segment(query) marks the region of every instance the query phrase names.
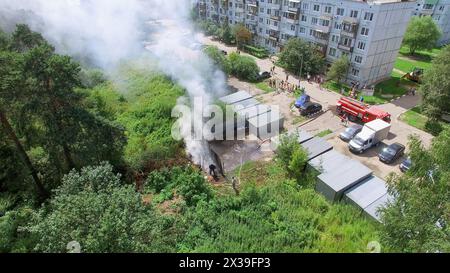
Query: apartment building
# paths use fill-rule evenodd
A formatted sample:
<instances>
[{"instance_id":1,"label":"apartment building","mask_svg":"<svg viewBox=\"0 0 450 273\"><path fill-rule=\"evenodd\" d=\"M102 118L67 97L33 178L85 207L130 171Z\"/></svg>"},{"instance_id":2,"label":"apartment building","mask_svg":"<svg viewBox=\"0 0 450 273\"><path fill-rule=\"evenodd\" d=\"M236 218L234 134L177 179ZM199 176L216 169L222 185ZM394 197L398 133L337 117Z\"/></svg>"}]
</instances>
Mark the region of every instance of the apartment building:
<instances>
[{"instance_id":1,"label":"apartment building","mask_svg":"<svg viewBox=\"0 0 450 273\"><path fill-rule=\"evenodd\" d=\"M416 5L414 12L414 16L431 16L440 28L442 32L442 38L438 41L438 45L444 45L450 43L450 0L419 0Z\"/></svg>"},{"instance_id":2,"label":"apartment building","mask_svg":"<svg viewBox=\"0 0 450 273\"><path fill-rule=\"evenodd\" d=\"M318 46L326 58L330 62L343 55L349 56L352 66L348 73L347 80L369 86L390 76L408 24L417 3L413 1L391 0L261 0L199 0L199 9L202 17L222 23L226 20L231 24L244 23L254 34L254 42L266 48L272 52L279 52L290 37L299 37Z\"/></svg>"}]
</instances>

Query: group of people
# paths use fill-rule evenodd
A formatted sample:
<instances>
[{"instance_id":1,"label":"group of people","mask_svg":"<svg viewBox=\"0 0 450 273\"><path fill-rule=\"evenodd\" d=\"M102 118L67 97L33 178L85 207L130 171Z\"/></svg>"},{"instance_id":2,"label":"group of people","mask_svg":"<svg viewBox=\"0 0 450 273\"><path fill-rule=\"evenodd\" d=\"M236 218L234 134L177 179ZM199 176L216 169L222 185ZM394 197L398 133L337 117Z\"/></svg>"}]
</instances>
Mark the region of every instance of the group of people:
<instances>
[{"instance_id":1,"label":"group of people","mask_svg":"<svg viewBox=\"0 0 450 273\"><path fill-rule=\"evenodd\" d=\"M300 86L295 84L290 83L286 80L287 81L283 80L279 81L278 79L272 78L270 79L269 79L268 83L270 87L275 89L278 92L287 92L292 93L296 90L300 89Z\"/></svg>"}]
</instances>

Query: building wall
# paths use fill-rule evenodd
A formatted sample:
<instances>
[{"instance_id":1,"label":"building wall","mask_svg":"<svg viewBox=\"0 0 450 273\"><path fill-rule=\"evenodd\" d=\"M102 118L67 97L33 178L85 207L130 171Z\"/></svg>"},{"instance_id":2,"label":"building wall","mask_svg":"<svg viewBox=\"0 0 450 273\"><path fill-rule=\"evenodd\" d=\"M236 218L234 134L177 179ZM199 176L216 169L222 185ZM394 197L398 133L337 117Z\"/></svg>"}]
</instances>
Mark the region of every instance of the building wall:
<instances>
[{"instance_id":1,"label":"building wall","mask_svg":"<svg viewBox=\"0 0 450 273\"><path fill-rule=\"evenodd\" d=\"M348 55L352 65L347 78L348 82L356 82L363 86L368 86L389 77L394 65L408 23L417 3L410 1L380 0L376 1L340 0L342 1L322 0L228 0L224 8L228 7L228 20L229 24L243 23L255 34L254 41L274 53L280 51L288 39L292 37L299 37L320 47L329 63L344 54ZM209 8L206 18L217 21L214 16L214 11L219 9L223 0L204 0Z\"/></svg>"},{"instance_id":2,"label":"building wall","mask_svg":"<svg viewBox=\"0 0 450 273\"><path fill-rule=\"evenodd\" d=\"M441 46L450 43L450 0L419 0L415 6L414 15L417 16L431 16L440 28L442 32L442 36L438 43Z\"/></svg>"}]
</instances>

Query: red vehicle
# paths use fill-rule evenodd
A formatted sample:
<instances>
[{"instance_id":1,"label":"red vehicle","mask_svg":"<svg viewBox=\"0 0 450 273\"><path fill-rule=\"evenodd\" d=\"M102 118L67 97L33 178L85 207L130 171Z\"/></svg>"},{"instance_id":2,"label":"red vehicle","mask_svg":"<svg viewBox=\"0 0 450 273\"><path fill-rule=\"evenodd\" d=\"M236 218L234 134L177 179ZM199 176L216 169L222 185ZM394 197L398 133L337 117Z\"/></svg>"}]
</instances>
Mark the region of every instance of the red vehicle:
<instances>
[{"instance_id":1,"label":"red vehicle","mask_svg":"<svg viewBox=\"0 0 450 273\"><path fill-rule=\"evenodd\" d=\"M391 115L379 108L374 106L370 106L351 98L345 97L341 97L337 104L337 111L339 115L347 114L350 121L354 121L361 120L364 124L377 119L381 119L389 123L391 122Z\"/></svg>"}]
</instances>

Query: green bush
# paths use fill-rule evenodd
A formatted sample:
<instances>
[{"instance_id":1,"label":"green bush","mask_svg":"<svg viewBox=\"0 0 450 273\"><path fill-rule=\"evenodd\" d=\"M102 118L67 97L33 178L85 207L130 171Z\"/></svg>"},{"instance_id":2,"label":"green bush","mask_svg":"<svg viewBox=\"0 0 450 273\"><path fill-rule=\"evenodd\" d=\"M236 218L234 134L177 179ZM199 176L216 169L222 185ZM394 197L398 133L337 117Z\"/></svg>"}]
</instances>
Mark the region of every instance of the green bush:
<instances>
[{"instance_id":1,"label":"green bush","mask_svg":"<svg viewBox=\"0 0 450 273\"><path fill-rule=\"evenodd\" d=\"M259 68L254 59L250 57L246 56L242 56L234 52L230 54L229 59L231 67L231 74L235 76L240 79L250 81L257 81L259 70Z\"/></svg>"},{"instance_id":2,"label":"green bush","mask_svg":"<svg viewBox=\"0 0 450 273\"><path fill-rule=\"evenodd\" d=\"M263 59L269 57L269 54L267 50L263 48L260 48L248 45L245 45L244 48L245 51L254 56L258 58Z\"/></svg>"}]
</instances>

